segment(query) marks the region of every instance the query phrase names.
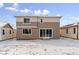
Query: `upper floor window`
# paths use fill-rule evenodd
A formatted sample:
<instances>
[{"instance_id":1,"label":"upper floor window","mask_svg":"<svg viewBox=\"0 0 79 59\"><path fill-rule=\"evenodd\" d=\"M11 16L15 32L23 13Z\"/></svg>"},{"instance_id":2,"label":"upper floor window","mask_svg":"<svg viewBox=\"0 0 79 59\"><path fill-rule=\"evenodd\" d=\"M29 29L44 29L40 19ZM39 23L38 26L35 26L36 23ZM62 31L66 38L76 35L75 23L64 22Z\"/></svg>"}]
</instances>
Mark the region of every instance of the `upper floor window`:
<instances>
[{"instance_id":1,"label":"upper floor window","mask_svg":"<svg viewBox=\"0 0 79 59\"><path fill-rule=\"evenodd\" d=\"M75 35L76 31L76 28L73 28L73 32Z\"/></svg>"},{"instance_id":2,"label":"upper floor window","mask_svg":"<svg viewBox=\"0 0 79 59\"><path fill-rule=\"evenodd\" d=\"M43 19L41 19L41 24L43 21Z\"/></svg>"},{"instance_id":3,"label":"upper floor window","mask_svg":"<svg viewBox=\"0 0 79 59\"><path fill-rule=\"evenodd\" d=\"M31 29L23 29L23 34L31 34Z\"/></svg>"},{"instance_id":4,"label":"upper floor window","mask_svg":"<svg viewBox=\"0 0 79 59\"><path fill-rule=\"evenodd\" d=\"M30 19L28 18L24 18L24 23L30 23Z\"/></svg>"},{"instance_id":5,"label":"upper floor window","mask_svg":"<svg viewBox=\"0 0 79 59\"><path fill-rule=\"evenodd\" d=\"M5 35L5 30L2 30L2 34Z\"/></svg>"}]
</instances>

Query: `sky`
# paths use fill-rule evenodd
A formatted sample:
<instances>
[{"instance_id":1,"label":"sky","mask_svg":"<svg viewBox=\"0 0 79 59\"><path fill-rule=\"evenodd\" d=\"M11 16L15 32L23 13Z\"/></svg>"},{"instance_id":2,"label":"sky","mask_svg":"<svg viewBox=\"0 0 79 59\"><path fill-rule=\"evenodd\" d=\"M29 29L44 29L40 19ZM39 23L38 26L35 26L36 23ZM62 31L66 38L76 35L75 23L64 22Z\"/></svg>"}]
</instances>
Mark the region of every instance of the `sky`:
<instances>
[{"instance_id":1,"label":"sky","mask_svg":"<svg viewBox=\"0 0 79 59\"><path fill-rule=\"evenodd\" d=\"M60 20L60 26L61 26L73 23L79 22L79 4L75 3L67 4L69 3L0 3L0 21L7 22L11 23L11 24L16 26L16 20L15 16L41 16L39 15L44 16L48 16L46 15L51 16L62 16L62 18Z\"/></svg>"}]
</instances>

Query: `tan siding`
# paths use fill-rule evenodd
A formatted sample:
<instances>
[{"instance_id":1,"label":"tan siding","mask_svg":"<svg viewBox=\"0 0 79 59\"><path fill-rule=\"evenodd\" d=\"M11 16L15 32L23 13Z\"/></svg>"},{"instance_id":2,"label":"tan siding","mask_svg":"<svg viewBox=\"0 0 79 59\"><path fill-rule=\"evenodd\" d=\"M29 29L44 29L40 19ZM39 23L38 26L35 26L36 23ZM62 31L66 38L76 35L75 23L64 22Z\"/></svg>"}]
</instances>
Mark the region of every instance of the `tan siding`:
<instances>
[{"instance_id":1,"label":"tan siding","mask_svg":"<svg viewBox=\"0 0 79 59\"><path fill-rule=\"evenodd\" d=\"M60 29L60 32L61 36L73 38L77 38L77 27L69 27L68 30L68 35L66 32L66 28ZM73 28L76 28L76 33L74 35L73 31Z\"/></svg>"},{"instance_id":2,"label":"tan siding","mask_svg":"<svg viewBox=\"0 0 79 59\"><path fill-rule=\"evenodd\" d=\"M16 26L37 26L37 22L32 22L29 24L25 24L22 22L18 22L17 21Z\"/></svg>"},{"instance_id":3,"label":"tan siding","mask_svg":"<svg viewBox=\"0 0 79 59\"><path fill-rule=\"evenodd\" d=\"M24 22L24 17L22 17L18 17L16 21L17 22ZM37 22L37 18L33 18L35 17L31 18L30 16L30 22ZM27 17L25 17L25 18L29 18Z\"/></svg>"},{"instance_id":4,"label":"tan siding","mask_svg":"<svg viewBox=\"0 0 79 59\"><path fill-rule=\"evenodd\" d=\"M59 22L60 20L59 19L61 18L50 17L52 18L48 17L44 18L46 17L25 17L26 18L30 18L30 22L40 22L42 18L43 20L43 22ZM17 19L16 17L16 22L24 22L24 17L19 17Z\"/></svg>"},{"instance_id":5,"label":"tan siding","mask_svg":"<svg viewBox=\"0 0 79 59\"><path fill-rule=\"evenodd\" d=\"M59 18L43 18L38 18L38 22L41 22L41 19L44 21L42 22L59 22L60 21Z\"/></svg>"},{"instance_id":6,"label":"tan siding","mask_svg":"<svg viewBox=\"0 0 79 59\"><path fill-rule=\"evenodd\" d=\"M22 28L18 28L17 31L17 38L20 39L32 39L39 38L39 29L42 28L52 28L53 30L53 38L57 38L56 39L60 37L59 32L59 28L60 30L59 26L59 22L57 22L51 23L53 22L49 23L38 24L38 28L36 28L38 29L32 28L32 35L22 35Z\"/></svg>"},{"instance_id":7,"label":"tan siding","mask_svg":"<svg viewBox=\"0 0 79 59\"><path fill-rule=\"evenodd\" d=\"M17 32L17 39L38 39L39 35L39 30L37 29L32 29L32 35L27 35L23 34L22 30L24 29L18 29Z\"/></svg>"},{"instance_id":8,"label":"tan siding","mask_svg":"<svg viewBox=\"0 0 79 59\"><path fill-rule=\"evenodd\" d=\"M13 29L14 33L13 34L13 38L16 38L16 29Z\"/></svg>"},{"instance_id":9,"label":"tan siding","mask_svg":"<svg viewBox=\"0 0 79 59\"><path fill-rule=\"evenodd\" d=\"M13 30L10 28L3 28L5 31L5 35L1 35L1 36L3 40L6 39L13 38ZM9 32L11 29L11 34L9 34Z\"/></svg>"}]
</instances>

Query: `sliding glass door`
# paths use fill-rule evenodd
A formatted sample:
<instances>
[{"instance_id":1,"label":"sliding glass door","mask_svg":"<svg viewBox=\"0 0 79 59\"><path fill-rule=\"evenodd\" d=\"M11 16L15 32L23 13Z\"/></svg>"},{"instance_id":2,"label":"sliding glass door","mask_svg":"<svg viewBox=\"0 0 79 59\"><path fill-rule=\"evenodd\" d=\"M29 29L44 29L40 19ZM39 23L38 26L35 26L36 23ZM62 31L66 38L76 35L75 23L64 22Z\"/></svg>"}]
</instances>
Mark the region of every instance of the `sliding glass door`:
<instances>
[{"instance_id":1,"label":"sliding glass door","mask_svg":"<svg viewBox=\"0 0 79 59\"><path fill-rule=\"evenodd\" d=\"M47 38L45 37L49 38L47 37L52 37L52 29L40 29L40 37Z\"/></svg>"}]
</instances>

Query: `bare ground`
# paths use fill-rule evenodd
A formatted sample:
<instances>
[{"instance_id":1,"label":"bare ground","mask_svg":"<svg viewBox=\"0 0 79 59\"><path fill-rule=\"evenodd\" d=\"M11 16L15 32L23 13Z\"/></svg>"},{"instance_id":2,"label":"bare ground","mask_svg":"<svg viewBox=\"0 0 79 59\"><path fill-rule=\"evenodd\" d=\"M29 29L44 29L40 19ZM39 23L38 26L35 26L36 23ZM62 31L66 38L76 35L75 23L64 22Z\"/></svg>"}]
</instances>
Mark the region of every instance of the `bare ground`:
<instances>
[{"instance_id":1,"label":"bare ground","mask_svg":"<svg viewBox=\"0 0 79 59\"><path fill-rule=\"evenodd\" d=\"M0 44L0 54L3 55L79 55L79 40L75 40L67 38L62 38L60 39L43 40L18 40L12 39L14 40L10 39L12 40L1 41Z\"/></svg>"}]
</instances>

